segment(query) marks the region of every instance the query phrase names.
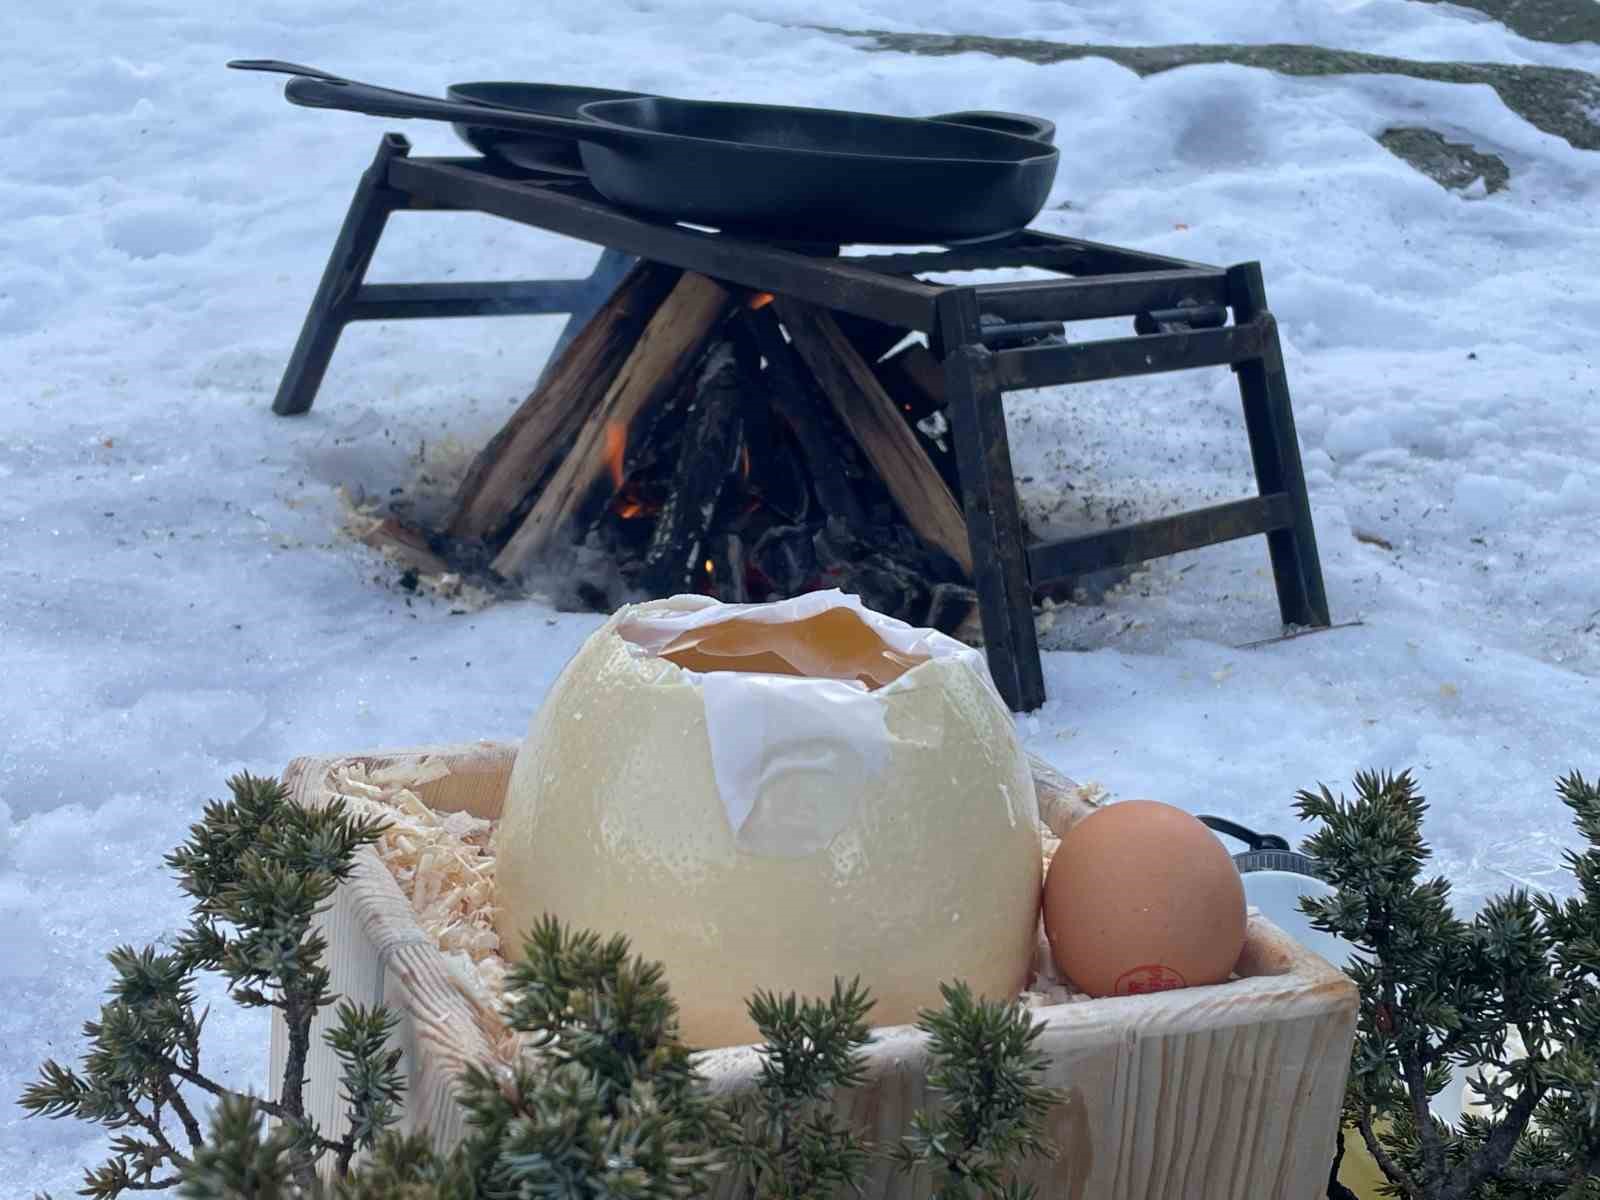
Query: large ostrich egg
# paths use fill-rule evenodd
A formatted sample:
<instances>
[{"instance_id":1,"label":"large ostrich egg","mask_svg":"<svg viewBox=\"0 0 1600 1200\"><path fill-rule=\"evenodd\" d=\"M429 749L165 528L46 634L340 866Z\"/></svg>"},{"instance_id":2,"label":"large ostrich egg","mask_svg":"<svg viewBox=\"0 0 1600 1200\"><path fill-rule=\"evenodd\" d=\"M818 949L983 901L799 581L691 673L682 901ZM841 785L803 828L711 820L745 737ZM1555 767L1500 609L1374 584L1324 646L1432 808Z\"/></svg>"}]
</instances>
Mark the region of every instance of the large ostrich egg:
<instances>
[{"instance_id":1,"label":"large ostrich egg","mask_svg":"<svg viewBox=\"0 0 1600 1200\"><path fill-rule=\"evenodd\" d=\"M913 1022L920 1007L938 1007L940 981L962 979L989 997L1011 997L1025 985L1035 941L1041 884L1040 836L1032 775L981 656L958 641L875 614L840 592L821 592L773 605L723 605L703 597L681 597L624 608L590 638L559 676L518 753L497 835L498 924L503 947L515 957L528 930L543 913L605 935L625 932L638 954L664 962L688 1045L710 1047L758 1041L744 1004L756 989L823 997L837 978L860 977L875 997L874 1025ZM778 640L823 614L836 628L845 617L896 667L896 678L876 689L854 679L761 671L762 655L728 662L736 669L685 669L665 655L729 620Z\"/></svg>"}]
</instances>

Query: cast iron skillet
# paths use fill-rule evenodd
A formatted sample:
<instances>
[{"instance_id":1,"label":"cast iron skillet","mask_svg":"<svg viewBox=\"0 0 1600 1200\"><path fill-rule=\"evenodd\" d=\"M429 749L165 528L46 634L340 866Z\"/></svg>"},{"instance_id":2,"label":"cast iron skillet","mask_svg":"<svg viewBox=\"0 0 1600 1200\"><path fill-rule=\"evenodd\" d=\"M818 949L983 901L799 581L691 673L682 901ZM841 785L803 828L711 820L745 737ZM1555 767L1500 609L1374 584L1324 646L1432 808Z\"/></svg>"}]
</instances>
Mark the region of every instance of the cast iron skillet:
<instances>
[{"instance_id":1,"label":"cast iron skillet","mask_svg":"<svg viewBox=\"0 0 1600 1200\"><path fill-rule=\"evenodd\" d=\"M637 98L650 94L582 86L506 81L478 81L450 85L445 92L448 99L534 113L579 118L581 105L595 100ZM454 130L461 139L481 153L528 169L564 174L583 173L576 140L566 133L556 136L511 132L465 123L455 123ZM983 110L939 114L928 119L997 130L1049 143L1054 141L1055 126L1049 120L1024 114ZM236 60L229 63L230 67L336 80L342 78L319 69L277 60Z\"/></svg>"},{"instance_id":2,"label":"cast iron skillet","mask_svg":"<svg viewBox=\"0 0 1600 1200\"><path fill-rule=\"evenodd\" d=\"M577 120L442 100L348 81L300 76L289 80L285 96L298 105L477 125L522 133L565 134L578 140L582 162L593 186L612 202L675 220L796 240L920 244L1001 236L1024 227L1044 205L1060 156L1045 143L992 130L925 120L816 109L678 100L655 97L598 101L582 105Z\"/></svg>"},{"instance_id":3,"label":"cast iron skillet","mask_svg":"<svg viewBox=\"0 0 1600 1200\"><path fill-rule=\"evenodd\" d=\"M446 90L446 98L513 110L567 117L581 117L580 106L595 100L641 98L650 94L596 88L536 83L486 81L451 84ZM453 127L462 140L483 154L536 170L582 170L577 143L571 136L549 136L510 132L459 122ZM1026 137L1047 143L1053 143L1055 128L1051 121L1023 114L976 110L932 116L929 120L975 126Z\"/></svg>"}]
</instances>

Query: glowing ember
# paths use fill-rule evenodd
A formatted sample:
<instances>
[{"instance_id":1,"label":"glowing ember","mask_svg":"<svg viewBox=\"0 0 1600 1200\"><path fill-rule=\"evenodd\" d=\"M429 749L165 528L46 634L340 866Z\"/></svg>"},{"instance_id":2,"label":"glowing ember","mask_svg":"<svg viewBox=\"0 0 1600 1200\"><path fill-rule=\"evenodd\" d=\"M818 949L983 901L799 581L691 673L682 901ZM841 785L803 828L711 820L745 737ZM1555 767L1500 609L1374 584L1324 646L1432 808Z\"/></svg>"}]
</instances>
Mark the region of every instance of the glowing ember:
<instances>
[{"instance_id":1,"label":"glowing ember","mask_svg":"<svg viewBox=\"0 0 1600 1200\"><path fill-rule=\"evenodd\" d=\"M774 294L770 292L760 292L751 296L747 303L749 310L758 310L773 302L775 298Z\"/></svg>"}]
</instances>

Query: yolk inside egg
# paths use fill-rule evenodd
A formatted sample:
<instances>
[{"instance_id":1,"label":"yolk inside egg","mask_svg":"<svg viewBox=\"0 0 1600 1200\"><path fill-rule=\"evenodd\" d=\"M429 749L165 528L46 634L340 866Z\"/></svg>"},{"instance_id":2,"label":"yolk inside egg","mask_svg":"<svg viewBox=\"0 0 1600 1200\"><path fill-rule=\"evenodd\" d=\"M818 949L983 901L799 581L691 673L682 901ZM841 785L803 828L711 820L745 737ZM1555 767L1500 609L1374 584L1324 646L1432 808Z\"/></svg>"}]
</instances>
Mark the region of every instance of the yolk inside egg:
<instances>
[{"instance_id":1,"label":"yolk inside egg","mask_svg":"<svg viewBox=\"0 0 1600 1200\"><path fill-rule=\"evenodd\" d=\"M869 625L847 609L835 608L792 622L764 622L736 618L695 629L676 637L659 654L682 668L699 672L732 671L860 681L871 690L886 685L926 659L892 650Z\"/></svg>"}]
</instances>

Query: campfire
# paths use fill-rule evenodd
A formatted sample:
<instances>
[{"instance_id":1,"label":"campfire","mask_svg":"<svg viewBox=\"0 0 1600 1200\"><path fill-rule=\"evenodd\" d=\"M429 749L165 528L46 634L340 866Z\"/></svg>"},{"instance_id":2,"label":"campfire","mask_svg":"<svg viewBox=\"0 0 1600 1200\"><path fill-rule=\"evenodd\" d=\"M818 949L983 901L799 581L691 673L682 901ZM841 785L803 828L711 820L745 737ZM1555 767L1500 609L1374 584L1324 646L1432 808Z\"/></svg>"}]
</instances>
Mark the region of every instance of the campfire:
<instances>
[{"instance_id":1,"label":"campfire","mask_svg":"<svg viewBox=\"0 0 1600 1200\"><path fill-rule=\"evenodd\" d=\"M561 602L602 612L644 597L697 593L734 603L771 601L833 587L860 596L869 608L970 639L978 637L977 605L954 446L944 414L942 370L926 344L900 329L773 295L728 287L701 275L646 262L637 265L470 466L442 528L424 532L429 548L453 568L510 582L560 580Z\"/></svg>"}]
</instances>

